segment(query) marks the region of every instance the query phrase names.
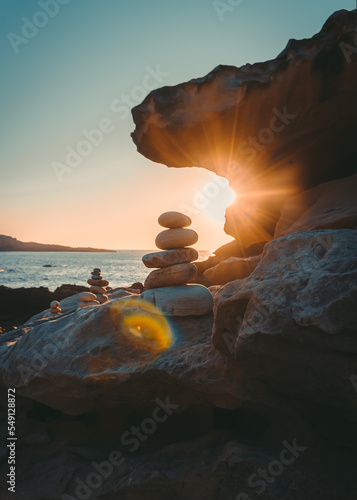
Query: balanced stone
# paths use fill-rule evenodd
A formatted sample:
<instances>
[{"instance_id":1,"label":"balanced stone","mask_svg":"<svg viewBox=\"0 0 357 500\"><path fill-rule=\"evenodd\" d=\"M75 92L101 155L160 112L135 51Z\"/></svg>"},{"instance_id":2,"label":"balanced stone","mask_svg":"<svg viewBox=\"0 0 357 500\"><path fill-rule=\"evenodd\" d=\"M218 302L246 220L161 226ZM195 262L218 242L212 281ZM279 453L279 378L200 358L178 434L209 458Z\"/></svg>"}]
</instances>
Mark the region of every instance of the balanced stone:
<instances>
[{"instance_id":1,"label":"balanced stone","mask_svg":"<svg viewBox=\"0 0 357 500\"><path fill-rule=\"evenodd\" d=\"M60 303L57 301L52 301L50 304L51 309L52 307L56 307L60 306Z\"/></svg>"},{"instance_id":2,"label":"balanced stone","mask_svg":"<svg viewBox=\"0 0 357 500\"><path fill-rule=\"evenodd\" d=\"M149 268L162 268L176 264L179 264L194 261L198 259L198 252L193 248L178 248L160 252L156 252L144 255L142 258L144 265Z\"/></svg>"},{"instance_id":3,"label":"balanced stone","mask_svg":"<svg viewBox=\"0 0 357 500\"><path fill-rule=\"evenodd\" d=\"M109 300L107 295L103 294L97 296L97 300L98 300L100 304L102 304L108 301Z\"/></svg>"},{"instance_id":4,"label":"balanced stone","mask_svg":"<svg viewBox=\"0 0 357 500\"><path fill-rule=\"evenodd\" d=\"M91 301L86 301L81 303L83 304L80 304L79 308L82 308L91 306L95 306L100 305L99 301L98 300L95 300Z\"/></svg>"},{"instance_id":5,"label":"balanced stone","mask_svg":"<svg viewBox=\"0 0 357 500\"><path fill-rule=\"evenodd\" d=\"M165 230L159 233L156 238L155 243L159 249L166 250L184 247L189 246L195 244L198 240L198 235L195 231L191 229L180 228L172 229Z\"/></svg>"},{"instance_id":6,"label":"balanced stone","mask_svg":"<svg viewBox=\"0 0 357 500\"><path fill-rule=\"evenodd\" d=\"M88 292L81 292L79 295L79 299L83 302L91 301L96 300L96 295L92 293Z\"/></svg>"},{"instance_id":7,"label":"balanced stone","mask_svg":"<svg viewBox=\"0 0 357 500\"><path fill-rule=\"evenodd\" d=\"M102 276L99 274L91 274L91 279L95 279L99 280L97 279L102 279Z\"/></svg>"},{"instance_id":8,"label":"balanced stone","mask_svg":"<svg viewBox=\"0 0 357 500\"><path fill-rule=\"evenodd\" d=\"M186 227L190 225L192 221L188 216L178 212L174 211L169 211L169 212L162 213L158 219L158 223L163 227L168 228L182 228Z\"/></svg>"},{"instance_id":9,"label":"balanced stone","mask_svg":"<svg viewBox=\"0 0 357 500\"><path fill-rule=\"evenodd\" d=\"M148 276L145 281L144 285L145 289L150 289L154 288L171 286L176 285L182 285L192 280L196 277L198 272L196 266L191 263L186 263L182 264L177 264L164 268L152 271Z\"/></svg>"},{"instance_id":10,"label":"balanced stone","mask_svg":"<svg viewBox=\"0 0 357 500\"><path fill-rule=\"evenodd\" d=\"M153 304L164 314L168 316L197 316L212 313L213 307L213 299L209 290L205 286L194 284L152 289L143 292L138 299L141 301L141 308L145 309L145 302Z\"/></svg>"},{"instance_id":11,"label":"balanced stone","mask_svg":"<svg viewBox=\"0 0 357 500\"><path fill-rule=\"evenodd\" d=\"M62 309L59 307L51 307L51 314L58 314L62 312Z\"/></svg>"},{"instance_id":12,"label":"balanced stone","mask_svg":"<svg viewBox=\"0 0 357 500\"><path fill-rule=\"evenodd\" d=\"M93 270L93 274L100 274L101 273L101 269L97 268L94 268Z\"/></svg>"},{"instance_id":13,"label":"balanced stone","mask_svg":"<svg viewBox=\"0 0 357 500\"><path fill-rule=\"evenodd\" d=\"M106 289L100 286L94 285L90 287L90 292L94 294L104 294L106 293Z\"/></svg>"},{"instance_id":14,"label":"balanced stone","mask_svg":"<svg viewBox=\"0 0 357 500\"><path fill-rule=\"evenodd\" d=\"M109 282L106 280L88 279L87 282L89 285L94 285L102 287L105 287L109 285Z\"/></svg>"}]
</instances>

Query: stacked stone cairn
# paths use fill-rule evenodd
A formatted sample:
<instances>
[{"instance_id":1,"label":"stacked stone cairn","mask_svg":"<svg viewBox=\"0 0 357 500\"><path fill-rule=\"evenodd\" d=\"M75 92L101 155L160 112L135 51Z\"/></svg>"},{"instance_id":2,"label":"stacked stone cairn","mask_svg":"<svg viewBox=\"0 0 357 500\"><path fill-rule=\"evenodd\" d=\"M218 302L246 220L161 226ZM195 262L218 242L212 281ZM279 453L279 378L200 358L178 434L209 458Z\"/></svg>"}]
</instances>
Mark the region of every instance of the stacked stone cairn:
<instances>
[{"instance_id":1,"label":"stacked stone cairn","mask_svg":"<svg viewBox=\"0 0 357 500\"><path fill-rule=\"evenodd\" d=\"M94 268L91 274L91 278L87 282L90 286L89 292L84 292L79 295L81 301L80 308L90 306L103 304L108 301L108 297L106 294L106 288L109 284L109 282L103 279L101 275L101 270L98 268Z\"/></svg>"},{"instance_id":2,"label":"stacked stone cairn","mask_svg":"<svg viewBox=\"0 0 357 500\"><path fill-rule=\"evenodd\" d=\"M60 303L57 301L52 301L50 304L50 310L51 314L55 315L56 314L60 314L62 311L60 307Z\"/></svg>"},{"instance_id":3,"label":"stacked stone cairn","mask_svg":"<svg viewBox=\"0 0 357 500\"><path fill-rule=\"evenodd\" d=\"M188 216L178 212L171 211L161 214L157 222L166 229L158 234L155 241L156 246L163 251L146 254L142 259L145 266L149 268L158 268L150 273L144 283L144 290L139 299L156 305L165 314L173 316L200 315L212 312L213 302L212 295L206 287L200 285L187 283L193 282L198 273L196 266L192 262L198 259L198 251L190 247L198 241L198 235L194 230L186 228L193 222Z\"/></svg>"}]
</instances>

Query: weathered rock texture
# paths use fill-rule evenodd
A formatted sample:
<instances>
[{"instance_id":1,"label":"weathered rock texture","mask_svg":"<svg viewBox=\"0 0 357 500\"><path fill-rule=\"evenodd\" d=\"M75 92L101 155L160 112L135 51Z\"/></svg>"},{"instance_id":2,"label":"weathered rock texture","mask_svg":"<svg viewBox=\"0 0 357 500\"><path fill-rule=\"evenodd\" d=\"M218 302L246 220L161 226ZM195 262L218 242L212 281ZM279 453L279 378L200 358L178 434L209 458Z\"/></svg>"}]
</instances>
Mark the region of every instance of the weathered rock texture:
<instances>
[{"instance_id":1,"label":"weathered rock texture","mask_svg":"<svg viewBox=\"0 0 357 500\"><path fill-rule=\"evenodd\" d=\"M275 238L291 233L301 231L321 229L357 229L357 175L356 175L322 184L312 189L302 192L287 200L284 205L280 218L275 229Z\"/></svg>"},{"instance_id":2,"label":"weathered rock texture","mask_svg":"<svg viewBox=\"0 0 357 500\"><path fill-rule=\"evenodd\" d=\"M283 201L298 188L307 189L320 183L356 173L357 144L355 140L355 131L357 127L357 54L347 48L355 46L357 11L340 10L331 16L318 34L309 39L290 40L285 49L276 59L239 68L232 66L219 66L206 76L177 85L152 91L132 112L136 127L132 135L139 152L154 161L173 167L203 167L227 178L233 188L240 196L227 212L226 232L243 242L244 246L257 242L271 239Z\"/></svg>"},{"instance_id":3,"label":"weathered rock texture","mask_svg":"<svg viewBox=\"0 0 357 500\"><path fill-rule=\"evenodd\" d=\"M252 273L260 261L260 256L243 259L241 258L231 257L219 263L215 266L205 271L204 275L212 284L217 285L221 284L222 285L234 280L246 278L248 276Z\"/></svg>"},{"instance_id":4,"label":"weathered rock texture","mask_svg":"<svg viewBox=\"0 0 357 500\"><path fill-rule=\"evenodd\" d=\"M213 334L213 344L221 351L236 358L239 367L247 378L262 380L280 394L284 394L319 430L331 439L349 446L357 446L357 399L353 375L357 373L357 230L322 230L292 234L267 243L261 262L249 278L229 283L220 289L215 297L215 322Z\"/></svg>"}]
</instances>

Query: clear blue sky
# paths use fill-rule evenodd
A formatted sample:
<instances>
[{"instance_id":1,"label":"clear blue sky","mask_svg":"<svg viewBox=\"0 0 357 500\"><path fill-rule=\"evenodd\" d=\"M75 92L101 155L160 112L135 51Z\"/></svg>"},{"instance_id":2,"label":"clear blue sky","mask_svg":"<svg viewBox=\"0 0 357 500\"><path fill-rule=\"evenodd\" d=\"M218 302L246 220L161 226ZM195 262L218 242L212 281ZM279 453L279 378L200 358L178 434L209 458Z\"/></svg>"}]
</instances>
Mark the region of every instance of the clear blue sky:
<instances>
[{"instance_id":1,"label":"clear blue sky","mask_svg":"<svg viewBox=\"0 0 357 500\"><path fill-rule=\"evenodd\" d=\"M173 2L166 0L61 0L62 6L52 0L5 0L0 3L1 98L0 201L0 232L25 240L76 245L105 246L111 248L151 248L155 237L157 216L163 211L180 208L182 201L189 205L202 186L212 181L209 173L200 169L170 169L151 162L138 154L129 136L134 127L129 110L130 104L141 103L144 83L157 87L176 84L206 74L219 64L239 65L272 59L283 50L289 38L306 38L318 32L328 17L336 10L355 8L355 0L255 0L231 1L235 6L220 16L212 0L184 0ZM82 131L95 128L104 121L111 131L103 134L103 140L73 169L60 175L61 183L53 167L54 162L65 163L66 147L74 148L85 139ZM223 233L222 210L215 219L211 206L193 216L195 227L201 235L199 248L213 249L231 239ZM163 74L154 80L152 74L158 67ZM51 16L42 13L47 9L51 10ZM43 27L30 27L35 22Z\"/></svg>"}]
</instances>

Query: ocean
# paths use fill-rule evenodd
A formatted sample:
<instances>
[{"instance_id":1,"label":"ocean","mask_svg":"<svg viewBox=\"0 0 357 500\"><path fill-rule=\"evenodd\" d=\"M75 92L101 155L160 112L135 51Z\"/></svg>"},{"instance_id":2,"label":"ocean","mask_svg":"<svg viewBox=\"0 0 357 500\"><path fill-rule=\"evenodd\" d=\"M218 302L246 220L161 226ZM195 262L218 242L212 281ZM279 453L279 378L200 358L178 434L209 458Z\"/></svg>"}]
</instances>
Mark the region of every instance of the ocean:
<instances>
[{"instance_id":1,"label":"ocean","mask_svg":"<svg viewBox=\"0 0 357 500\"><path fill-rule=\"evenodd\" d=\"M151 270L145 267L141 260L143 255L158 250L120 250L114 253L58 252L0 252L0 284L11 288L28 287L38 287L43 286L49 288L51 292L63 284L71 284L87 286L87 282L94 267L100 267L104 279L109 281L109 285L113 288L130 286L137 281L143 283ZM211 251L199 251L199 260L203 260L211 255ZM49 265L53 267L43 267Z\"/></svg>"}]
</instances>

